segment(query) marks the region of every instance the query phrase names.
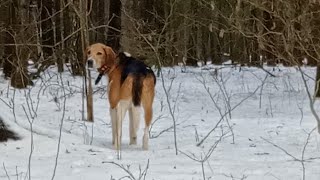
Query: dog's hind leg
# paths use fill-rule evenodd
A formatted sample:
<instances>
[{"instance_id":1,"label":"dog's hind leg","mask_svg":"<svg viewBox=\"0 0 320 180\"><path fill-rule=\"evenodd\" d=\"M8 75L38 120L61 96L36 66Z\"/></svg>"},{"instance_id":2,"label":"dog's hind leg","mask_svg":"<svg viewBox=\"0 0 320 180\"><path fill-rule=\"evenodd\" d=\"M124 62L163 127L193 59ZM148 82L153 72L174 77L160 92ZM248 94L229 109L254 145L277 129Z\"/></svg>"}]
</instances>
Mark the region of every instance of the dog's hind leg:
<instances>
[{"instance_id":1,"label":"dog's hind leg","mask_svg":"<svg viewBox=\"0 0 320 180\"><path fill-rule=\"evenodd\" d=\"M140 107L132 105L132 106L129 110L129 127L130 141L130 145L136 145L137 143L137 132L139 128L140 122Z\"/></svg>"},{"instance_id":2,"label":"dog's hind leg","mask_svg":"<svg viewBox=\"0 0 320 180\"><path fill-rule=\"evenodd\" d=\"M143 143L142 147L144 150L148 150L149 134L149 130L152 117L152 107L148 106L150 107L144 107L145 119L145 126L143 138Z\"/></svg>"},{"instance_id":3,"label":"dog's hind leg","mask_svg":"<svg viewBox=\"0 0 320 180\"><path fill-rule=\"evenodd\" d=\"M153 98L153 94L147 98L143 99L142 105L143 105L144 112L145 126L143 138L143 143L142 147L144 150L148 150L149 134L149 130L152 119L152 108Z\"/></svg>"},{"instance_id":4,"label":"dog's hind leg","mask_svg":"<svg viewBox=\"0 0 320 180\"><path fill-rule=\"evenodd\" d=\"M142 92L142 96L141 100L144 111L145 126L143 138L143 143L142 147L144 150L148 150L149 134L149 129L151 124L152 118L152 108L154 97L154 93L155 81L153 77L149 76L148 75L146 79L144 79Z\"/></svg>"}]
</instances>

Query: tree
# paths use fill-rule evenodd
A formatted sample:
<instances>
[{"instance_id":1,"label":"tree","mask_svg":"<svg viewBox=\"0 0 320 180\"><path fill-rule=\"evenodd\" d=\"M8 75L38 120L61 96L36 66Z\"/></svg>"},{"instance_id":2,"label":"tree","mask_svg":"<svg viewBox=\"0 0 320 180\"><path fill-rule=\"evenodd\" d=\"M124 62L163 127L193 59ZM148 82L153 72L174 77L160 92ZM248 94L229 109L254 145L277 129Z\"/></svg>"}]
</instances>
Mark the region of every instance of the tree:
<instances>
[{"instance_id":1,"label":"tree","mask_svg":"<svg viewBox=\"0 0 320 180\"><path fill-rule=\"evenodd\" d=\"M120 49L121 28L121 9L122 5L121 1L117 0L110 0L109 17L110 24L109 24L111 28L108 29L107 38L107 45L111 46L115 51L119 51Z\"/></svg>"}]
</instances>

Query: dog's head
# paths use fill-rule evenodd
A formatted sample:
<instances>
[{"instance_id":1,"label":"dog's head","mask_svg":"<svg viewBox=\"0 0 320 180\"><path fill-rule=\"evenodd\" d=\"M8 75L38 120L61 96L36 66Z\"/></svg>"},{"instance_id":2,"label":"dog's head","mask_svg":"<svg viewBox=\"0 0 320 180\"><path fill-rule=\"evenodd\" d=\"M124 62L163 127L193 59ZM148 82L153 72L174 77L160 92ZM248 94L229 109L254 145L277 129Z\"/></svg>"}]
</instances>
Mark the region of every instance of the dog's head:
<instances>
[{"instance_id":1,"label":"dog's head","mask_svg":"<svg viewBox=\"0 0 320 180\"><path fill-rule=\"evenodd\" d=\"M98 69L99 69L103 66L106 66L111 68L115 63L116 59L116 55L114 51L113 51L111 47L105 45L100 43L95 43L97 44L93 44L88 47L87 48L85 53L87 57L87 62L86 62L89 68L93 68L94 67Z\"/></svg>"}]
</instances>

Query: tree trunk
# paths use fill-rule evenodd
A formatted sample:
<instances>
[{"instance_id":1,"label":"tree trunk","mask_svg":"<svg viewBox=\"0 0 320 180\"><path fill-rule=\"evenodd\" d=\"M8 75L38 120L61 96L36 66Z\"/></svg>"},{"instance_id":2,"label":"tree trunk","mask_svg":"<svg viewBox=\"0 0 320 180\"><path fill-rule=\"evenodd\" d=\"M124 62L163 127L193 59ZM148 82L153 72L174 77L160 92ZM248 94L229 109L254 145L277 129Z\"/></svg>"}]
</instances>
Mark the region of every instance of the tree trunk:
<instances>
[{"instance_id":1,"label":"tree trunk","mask_svg":"<svg viewBox=\"0 0 320 180\"><path fill-rule=\"evenodd\" d=\"M315 93L316 97L320 97L320 90L319 90L320 88L319 84L320 86L320 62L318 62L316 70L316 74L315 89Z\"/></svg>"},{"instance_id":2,"label":"tree trunk","mask_svg":"<svg viewBox=\"0 0 320 180\"><path fill-rule=\"evenodd\" d=\"M44 45L53 46L54 44L54 38L52 23L50 20L46 20L41 22L42 35L41 44ZM38 0L38 6L40 6L40 16L42 20L45 19L47 19L51 17L53 6L53 1L51 0ZM51 56L53 52L53 49L49 47L43 47L44 56ZM49 62L52 63L54 62Z\"/></svg>"},{"instance_id":3,"label":"tree trunk","mask_svg":"<svg viewBox=\"0 0 320 180\"><path fill-rule=\"evenodd\" d=\"M109 19L110 23L109 25L113 28L109 28L108 30L107 45L111 46L115 51L119 51L120 49L120 45L121 27L121 1L117 0L110 0Z\"/></svg>"},{"instance_id":4,"label":"tree trunk","mask_svg":"<svg viewBox=\"0 0 320 180\"><path fill-rule=\"evenodd\" d=\"M53 25L54 29L54 36L55 36L54 40L54 44L57 44L57 42L61 42L61 43L58 47L54 48L54 53L57 66L58 70L58 72L63 72L64 70L65 56L65 44L63 40L64 38L64 25L63 21L64 21L63 17L64 15L64 11L61 11L57 17L52 20ZM53 0L54 6L53 10L51 11L56 12L62 10L64 7L64 1L62 0L57 0L59 1Z\"/></svg>"},{"instance_id":5,"label":"tree trunk","mask_svg":"<svg viewBox=\"0 0 320 180\"><path fill-rule=\"evenodd\" d=\"M259 49L258 38L260 37L252 37L250 40L249 53L250 51L251 61L252 65L256 66L258 65L262 65L262 63L260 60ZM252 31L252 32L258 36L259 32L259 19L261 19L260 12L260 10L256 8L250 11L252 19L251 27Z\"/></svg>"},{"instance_id":6,"label":"tree trunk","mask_svg":"<svg viewBox=\"0 0 320 180\"><path fill-rule=\"evenodd\" d=\"M197 30L196 35L196 58L197 62L201 62L203 60L202 57L202 47L203 49L202 44L202 29L200 25L197 25L199 26L195 29Z\"/></svg>"},{"instance_id":7,"label":"tree trunk","mask_svg":"<svg viewBox=\"0 0 320 180\"><path fill-rule=\"evenodd\" d=\"M14 44L14 41L12 35L11 35L13 31L12 30L12 26L16 21L15 8L12 3L9 4L7 4L5 8L7 9L6 13L6 17L9 17L5 19L4 18L5 23L7 26L8 27L6 31L4 33L3 31L4 37L4 43L7 44ZM12 55L14 54L15 50L14 46L5 46L4 49L4 55L3 68L3 72L5 76L5 78L10 78L13 70L13 66Z\"/></svg>"},{"instance_id":8,"label":"tree trunk","mask_svg":"<svg viewBox=\"0 0 320 180\"><path fill-rule=\"evenodd\" d=\"M5 46L4 49L4 55L3 68L3 72L5 76L5 78L10 78L13 71L13 66L12 55L13 55L15 51L14 50L14 46ZM13 39L10 34L11 33L6 32L4 38L5 36L4 40L5 44L14 44ZM13 10L13 7L9 8L11 9L12 8Z\"/></svg>"},{"instance_id":9,"label":"tree trunk","mask_svg":"<svg viewBox=\"0 0 320 180\"><path fill-rule=\"evenodd\" d=\"M5 21L9 21L8 20L10 16L8 14L8 5L6 4L2 4L4 5L0 5L0 17L4 17L0 19L0 28L2 25L6 25L9 24ZM4 58L4 48L5 48L3 44L5 44L5 32L1 31L0 32L0 66L3 66Z\"/></svg>"},{"instance_id":10,"label":"tree trunk","mask_svg":"<svg viewBox=\"0 0 320 180\"><path fill-rule=\"evenodd\" d=\"M83 56L85 45L85 37L88 29L87 28L87 23L86 10L84 13L84 8L88 7L83 5L83 4L85 0L77 0L79 1L74 1L75 5L74 9L75 8L77 8L76 12L69 13L69 19L67 26L69 25L70 28L68 28L68 34L72 34L80 28L80 33L76 33L70 40L70 45L72 48L71 50L73 55L70 60L71 67L73 76L81 76L85 75L84 56ZM69 23L73 24L70 27Z\"/></svg>"},{"instance_id":11,"label":"tree trunk","mask_svg":"<svg viewBox=\"0 0 320 180\"><path fill-rule=\"evenodd\" d=\"M11 86L17 88L26 88L28 84L29 85L33 85L29 78L29 76L27 70L27 62L30 55L30 53L27 47L25 46L20 46L16 45L14 50L15 50L11 57L14 67L14 71L12 72L11 79ZM16 18L16 22L12 23L14 24L14 31L12 34L12 36L14 43L22 44L26 43L29 38L28 35L28 29L26 24L28 21L29 14L28 10L29 6L29 1L27 0L20 0L18 1L14 1L14 4L18 5L15 7L17 10L15 14L18 18Z\"/></svg>"},{"instance_id":12,"label":"tree trunk","mask_svg":"<svg viewBox=\"0 0 320 180\"><path fill-rule=\"evenodd\" d=\"M80 9L81 17L79 17L80 19L80 24L81 32L80 30L81 41L82 53L84 53L85 48L89 45L89 41L88 22L88 11L87 7L88 3L87 0L81 0L80 3ZM83 71L86 78L85 79L86 87L87 107L87 121L92 122L94 121L93 112L93 92L92 88L91 75L89 70L86 74L85 65L84 65L86 61L84 54L82 57L82 61L81 66L83 67Z\"/></svg>"}]
</instances>

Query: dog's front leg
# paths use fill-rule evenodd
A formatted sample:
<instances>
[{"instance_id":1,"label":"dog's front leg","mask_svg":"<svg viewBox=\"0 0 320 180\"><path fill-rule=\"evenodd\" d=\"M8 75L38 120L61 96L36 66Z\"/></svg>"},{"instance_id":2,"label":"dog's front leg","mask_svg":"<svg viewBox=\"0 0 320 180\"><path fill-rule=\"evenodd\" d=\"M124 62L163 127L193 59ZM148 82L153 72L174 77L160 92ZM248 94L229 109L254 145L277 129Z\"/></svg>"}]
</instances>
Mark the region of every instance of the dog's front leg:
<instances>
[{"instance_id":1,"label":"dog's front leg","mask_svg":"<svg viewBox=\"0 0 320 180\"><path fill-rule=\"evenodd\" d=\"M115 145L116 133L116 127L117 113L116 108L110 108L111 125L112 127L112 145Z\"/></svg>"},{"instance_id":2,"label":"dog's front leg","mask_svg":"<svg viewBox=\"0 0 320 180\"><path fill-rule=\"evenodd\" d=\"M125 101L119 101L119 102L116 109L116 117L115 124L116 134L115 145L115 149L118 150L118 159L121 159L121 153L120 155L121 150L121 146L122 132L122 122L125 116L125 114L128 108L129 104L129 102Z\"/></svg>"}]
</instances>

